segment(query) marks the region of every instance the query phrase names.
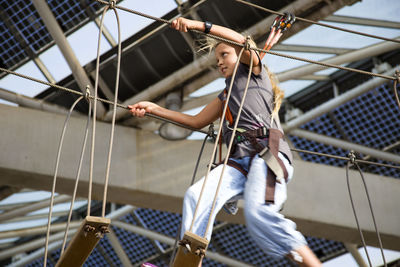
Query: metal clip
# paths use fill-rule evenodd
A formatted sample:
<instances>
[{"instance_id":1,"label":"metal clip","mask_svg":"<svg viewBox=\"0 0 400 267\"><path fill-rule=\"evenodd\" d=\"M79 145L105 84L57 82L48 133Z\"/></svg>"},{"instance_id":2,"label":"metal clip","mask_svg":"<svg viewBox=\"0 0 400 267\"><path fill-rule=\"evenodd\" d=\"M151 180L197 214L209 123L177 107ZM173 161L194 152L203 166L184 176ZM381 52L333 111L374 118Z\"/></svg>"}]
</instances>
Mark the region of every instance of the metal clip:
<instances>
[{"instance_id":1,"label":"metal clip","mask_svg":"<svg viewBox=\"0 0 400 267\"><path fill-rule=\"evenodd\" d=\"M353 150L351 150L348 155L349 159L352 164L354 164L356 159L355 151Z\"/></svg>"},{"instance_id":2,"label":"metal clip","mask_svg":"<svg viewBox=\"0 0 400 267\"><path fill-rule=\"evenodd\" d=\"M109 7L112 9L114 9L116 5L116 0L109 0Z\"/></svg>"},{"instance_id":3,"label":"metal clip","mask_svg":"<svg viewBox=\"0 0 400 267\"><path fill-rule=\"evenodd\" d=\"M97 232L95 234L96 238L100 239L104 237L104 234L108 233L111 231L107 228L109 227L104 225L102 226L101 226Z\"/></svg>"},{"instance_id":4,"label":"metal clip","mask_svg":"<svg viewBox=\"0 0 400 267\"><path fill-rule=\"evenodd\" d=\"M207 135L212 138L215 138L214 125L212 122L209 126L208 132Z\"/></svg>"},{"instance_id":5,"label":"metal clip","mask_svg":"<svg viewBox=\"0 0 400 267\"><path fill-rule=\"evenodd\" d=\"M87 223L84 227L84 236L86 237L88 232L91 232L95 230L95 227L91 226L88 224Z\"/></svg>"},{"instance_id":6,"label":"metal clip","mask_svg":"<svg viewBox=\"0 0 400 267\"><path fill-rule=\"evenodd\" d=\"M251 39L251 37L250 36L246 36L245 47L244 45L245 50L250 50L251 44L250 45Z\"/></svg>"},{"instance_id":7,"label":"metal clip","mask_svg":"<svg viewBox=\"0 0 400 267\"><path fill-rule=\"evenodd\" d=\"M89 103L90 100L90 96L91 98L90 91L90 86L88 85L86 87L85 98Z\"/></svg>"}]
</instances>

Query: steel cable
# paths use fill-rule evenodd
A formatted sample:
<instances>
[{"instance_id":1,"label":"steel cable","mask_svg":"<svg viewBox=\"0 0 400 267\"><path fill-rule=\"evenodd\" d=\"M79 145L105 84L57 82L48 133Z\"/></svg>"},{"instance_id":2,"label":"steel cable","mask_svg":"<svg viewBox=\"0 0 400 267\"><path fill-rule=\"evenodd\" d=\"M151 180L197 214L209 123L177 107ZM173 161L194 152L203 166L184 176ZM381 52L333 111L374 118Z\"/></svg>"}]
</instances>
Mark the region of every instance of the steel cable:
<instances>
[{"instance_id":1,"label":"steel cable","mask_svg":"<svg viewBox=\"0 0 400 267\"><path fill-rule=\"evenodd\" d=\"M109 143L109 149L107 161L106 175L104 185L103 201L102 212L102 217L105 217L106 202L109 179L110 168L111 164L111 158L113 146L114 134L115 130L116 112L118 98L119 80L120 76L121 54L121 35L120 22L118 14L116 9L112 8L114 12L116 18L118 29L118 46L117 67L114 98L113 107L113 113L111 127L111 131ZM99 35L99 41L101 38L101 34L103 26L103 16L102 20ZM96 74L96 79L98 79L98 71ZM100 41L98 48L100 52ZM98 57L100 57L100 53L98 53Z\"/></svg>"},{"instance_id":2,"label":"steel cable","mask_svg":"<svg viewBox=\"0 0 400 267\"><path fill-rule=\"evenodd\" d=\"M359 222L355 207L354 202L351 191L349 177L349 170L350 164L352 164L357 167L363 183L365 191L368 201L369 207L373 221L375 230L379 244L380 249L384 264L385 267L387 266L385 257L384 255L382 242L380 236L380 235L376 222L370 198L367 186L361 169L355 160L356 159L355 155L353 151L351 151L349 155L349 159L346 165L346 178L349 196L353 212L362 243L370 266L372 267L371 259L370 258L367 250L365 241Z\"/></svg>"},{"instance_id":3,"label":"steel cable","mask_svg":"<svg viewBox=\"0 0 400 267\"><path fill-rule=\"evenodd\" d=\"M214 132L212 124L211 123L209 130L209 131L203 140L199 154L196 162L194 171L192 177L189 187L193 185L197 172L200 161L204 150L205 144L208 138L211 137L211 139L214 135ZM180 234L182 225L182 219L178 228L177 234L175 238L174 247L173 245L170 261L169 266L172 266L174 258L175 258L176 250Z\"/></svg>"},{"instance_id":4,"label":"steel cable","mask_svg":"<svg viewBox=\"0 0 400 267\"><path fill-rule=\"evenodd\" d=\"M70 223L72 215L73 208L76 197L77 190L83 161L85 149L86 147L88 134L89 130L91 113L91 103L89 100L89 107L87 120L84 137L81 152L78 169L77 172L75 182L74 189L71 202L70 207L67 223L62 246L61 251L60 257L62 256L64 251L67 239L69 228Z\"/></svg>"},{"instance_id":5,"label":"steel cable","mask_svg":"<svg viewBox=\"0 0 400 267\"><path fill-rule=\"evenodd\" d=\"M231 82L226 98L226 102L223 109L219 126L218 132L216 138L218 141L222 133L222 127L225 117L225 113L226 115L229 99L230 99L231 91L234 79L239 65L240 59L243 53L244 49L245 48L242 48L238 56L233 73L231 80ZM212 162L215 157L218 144L218 142L215 142L212 153L211 159L209 162L207 170L203 184L196 207L194 213L191 225L189 229L190 232L192 232L196 215L197 215L198 207L198 203L200 203L203 192L208 179L209 174L211 170Z\"/></svg>"},{"instance_id":6,"label":"steel cable","mask_svg":"<svg viewBox=\"0 0 400 267\"><path fill-rule=\"evenodd\" d=\"M352 30L347 29L340 27L335 26L328 24L315 21L299 17L296 17L296 20L325 27L326 27L337 30L355 34L364 36L372 38L379 39L392 42L400 43L400 40L393 39L375 35L370 34ZM242 3L246 5L251 6L269 13L274 14L281 16L284 16L285 14L280 12L269 9L243 0L234 0L241 3Z\"/></svg>"},{"instance_id":7,"label":"steel cable","mask_svg":"<svg viewBox=\"0 0 400 267\"><path fill-rule=\"evenodd\" d=\"M47 231L45 241L44 261L43 266L46 267L47 265L47 258L49 239L50 235L51 221L54 199L56 184L61 154L62 149L64 141L64 138L65 134L71 114L75 107L78 102L83 99L83 95L74 102L69 111L65 120L63 128L60 139L57 153L55 166L54 171L53 182L50 200L49 212L48 216Z\"/></svg>"}]
</instances>

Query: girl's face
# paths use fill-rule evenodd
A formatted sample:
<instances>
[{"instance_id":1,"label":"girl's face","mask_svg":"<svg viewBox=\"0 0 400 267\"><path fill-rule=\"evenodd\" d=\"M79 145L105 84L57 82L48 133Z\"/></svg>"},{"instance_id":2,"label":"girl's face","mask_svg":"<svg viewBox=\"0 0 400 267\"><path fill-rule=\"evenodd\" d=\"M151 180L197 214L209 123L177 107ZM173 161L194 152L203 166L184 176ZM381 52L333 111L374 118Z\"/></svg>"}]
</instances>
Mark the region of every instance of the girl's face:
<instances>
[{"instance_id":1,"label":"girl's face","mask_svg":"<svg viewBox=\"0 0 400 267\"><path fill-rule=\"evenodd\" d=\"M223 43L219 43L216 47L215 50L215 54L217 62L218 69L221 74L226 78L232 76L237 59L237 57L236 50L231 46L227 44Z\"/></svg>"}]
</instances>

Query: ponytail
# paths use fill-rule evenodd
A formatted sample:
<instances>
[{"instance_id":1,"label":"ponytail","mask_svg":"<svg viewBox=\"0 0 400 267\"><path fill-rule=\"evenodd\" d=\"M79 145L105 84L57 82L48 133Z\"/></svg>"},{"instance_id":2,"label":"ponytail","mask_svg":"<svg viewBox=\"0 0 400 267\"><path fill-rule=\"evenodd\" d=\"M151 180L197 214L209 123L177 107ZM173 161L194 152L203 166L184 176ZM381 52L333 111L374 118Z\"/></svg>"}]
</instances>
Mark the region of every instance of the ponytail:
<instances>
[{"instance_id":1,"label":"ponytail","mask_svg":"<svg viewBox=\"0 0 400 267\"><path fill-rule=\"evenodd\" d=\"M267 72L272 86L272 88L274 99L273 103L274 105L273 111L271 115L271 116L278 115L279 110L281 106L282 102L284 98L284 93L280 88L278 84L279 84L279 82L275 74L273 73L265 66Z\"/></svg>"}]
</instances>

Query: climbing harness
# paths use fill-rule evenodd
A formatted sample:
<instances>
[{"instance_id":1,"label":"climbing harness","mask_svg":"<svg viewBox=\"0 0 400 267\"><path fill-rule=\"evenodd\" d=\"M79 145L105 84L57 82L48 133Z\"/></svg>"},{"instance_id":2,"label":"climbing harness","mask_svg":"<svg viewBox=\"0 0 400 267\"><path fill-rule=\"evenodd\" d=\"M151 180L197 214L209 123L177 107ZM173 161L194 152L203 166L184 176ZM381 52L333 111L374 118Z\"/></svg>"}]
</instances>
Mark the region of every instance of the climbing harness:
<instances>
[{"instance_id":1,"label":"climbing harness","mask_svg":"<svg viewBox=\"0 0 400 267\"><path fill-rule=\"evenodd\" d=\"M263 49L267 51L269 51L279 40L283 34L286 30L290 29L296 20L296 16L292 14L284 11L284 15L280 15L276 17L273 23L270 28L270 33L265 44ZM260 53L260 55L261 60L265 56L265 52Z\"/></svg>"}]
</instances>

